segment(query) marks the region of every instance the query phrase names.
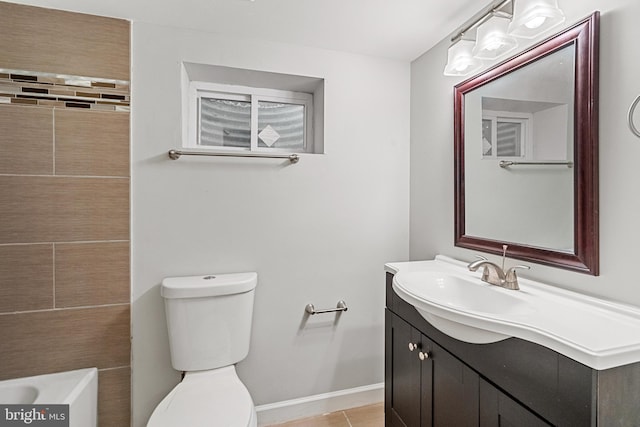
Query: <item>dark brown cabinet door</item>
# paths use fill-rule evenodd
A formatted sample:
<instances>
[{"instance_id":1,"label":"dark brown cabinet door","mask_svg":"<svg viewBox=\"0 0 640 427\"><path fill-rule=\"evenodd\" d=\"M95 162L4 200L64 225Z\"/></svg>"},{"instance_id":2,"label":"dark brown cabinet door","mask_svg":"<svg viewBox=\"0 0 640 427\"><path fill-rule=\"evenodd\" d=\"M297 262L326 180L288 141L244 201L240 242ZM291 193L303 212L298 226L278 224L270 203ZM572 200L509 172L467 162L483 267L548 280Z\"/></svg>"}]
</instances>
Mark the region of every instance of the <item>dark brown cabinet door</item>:
<instances>
[{"instance_id":1,"label":"dark brown cabinet door","mask_svg":"<svg viewBox=\"0 0 640 427\"><path fill-rule=\"evenodd\" d=\"M456 358L397 316L387 311L386 392L385 416L387 427L477 427L479 408L479 376Z\"/></svg>"},{"instance_id":2,"label":"dark brown cabinet door","mask_svg":"<svg viewBox=\"0 0 640 427\"><path fill-rule=\"evenodd\" d=\"M523 406L500 391L484 380L480 380L480 427L545 427L552 426L540 418Z\"/></svg>"},{"instance_id":3,"label":"dark brown cabinet door","mask_svg":"<svg viewBox=\"0 0 640 427\"><path fill-rule=\"evenodd\" d=\"M387 348L392 351L387 351L387 370L391 370L387 377L391 376L391 384L385 384L389 388L386 392L386 419L387 427L419 427L421 423L421 366L417 348L420 343L421 335L418 331L396 316L387 311Z\"/></svg>"},{"instance_id":4,"label":"dark brown cabinet door","mask_svg":"<svg viewBox=\"0 0 640 427\"><path fill-rule=\"evenodd\" d=\"M433 382L432 386L433 402L433 427L477 427L479 416L479 375L441 347L434 343L430 342L429 358L433 366ZM424 336L423 342L429 340Z\"/></svg>"}]
</instances>

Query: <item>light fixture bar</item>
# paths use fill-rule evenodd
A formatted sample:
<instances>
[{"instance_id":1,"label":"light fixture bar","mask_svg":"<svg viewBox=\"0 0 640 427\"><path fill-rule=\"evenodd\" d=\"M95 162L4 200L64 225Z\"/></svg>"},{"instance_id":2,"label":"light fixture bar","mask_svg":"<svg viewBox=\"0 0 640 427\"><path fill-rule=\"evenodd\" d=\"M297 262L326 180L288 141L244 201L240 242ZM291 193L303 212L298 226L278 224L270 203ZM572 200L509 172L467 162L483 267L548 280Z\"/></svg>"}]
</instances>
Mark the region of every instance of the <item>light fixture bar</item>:
<instances>
[{"instance_id":1,"label":"light fixture bar","mask_svg":"<svg viewBox=\"0 0 640 427\"><path fill-rule=\"evenodd\" d=\"M496 0L470 19L466 21L461 30L460 30L451 38L451 42L455 42L461 39L464 35L464 34L485 22L493 16L499 16L511 18L512 16L513 5L512 0ZM501 10L511 3L511 7L509 11Z\"/></svg>"}]
</instances>

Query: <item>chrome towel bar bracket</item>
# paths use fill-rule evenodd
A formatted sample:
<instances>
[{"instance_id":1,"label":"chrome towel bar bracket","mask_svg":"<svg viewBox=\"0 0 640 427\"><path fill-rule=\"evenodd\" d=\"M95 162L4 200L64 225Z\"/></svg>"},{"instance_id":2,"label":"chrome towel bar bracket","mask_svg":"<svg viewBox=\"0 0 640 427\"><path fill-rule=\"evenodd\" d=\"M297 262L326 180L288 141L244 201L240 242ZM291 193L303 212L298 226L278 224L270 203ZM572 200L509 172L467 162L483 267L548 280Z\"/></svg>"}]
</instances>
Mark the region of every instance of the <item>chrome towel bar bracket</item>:
<instances>
[{"instance_id":1,"label":"chrome towel bar bracket","mask_svg":"<svg viewBox=\"0 0 640 427\"><path fill-rule=\"evenodd\" d=\"M327 313L336 312L341 312L349 310L344 300L339 300L337 304L336 308L316 310L313 304L307 304L305 308L306 313L311 315Z\"/></svg>"},{"instance_id":2,"label":"chrome towel bar bracket","mask_svg":"<svg viewBox=\"0 0 640 427\"><path fill-rule=\"evenodd\" d=\"M299 155L295 154L281 154L259 153L241 153L219 152L191 151L173 149L168 151L169 158L173 160L178 160L182 155L203 156L235 157L243 157L266 158L277 158L288 159L293 164L298 163L300 159Z\"/></svg>"}]
</instances>

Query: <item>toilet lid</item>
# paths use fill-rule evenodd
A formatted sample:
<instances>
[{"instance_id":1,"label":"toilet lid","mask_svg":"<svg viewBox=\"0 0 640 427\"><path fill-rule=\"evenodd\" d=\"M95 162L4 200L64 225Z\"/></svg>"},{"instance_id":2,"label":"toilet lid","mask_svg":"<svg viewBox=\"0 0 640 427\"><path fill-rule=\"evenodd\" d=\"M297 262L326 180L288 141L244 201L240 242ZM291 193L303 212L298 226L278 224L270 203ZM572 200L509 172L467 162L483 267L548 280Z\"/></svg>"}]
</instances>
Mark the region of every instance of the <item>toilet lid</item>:
<instances>
[{"instance_id":1,"label":"toilet lid","mask_svg":"<svg viewBox=\"0 0 640 427\"><path fill-rule=\"evenodd\" d=\"M177 385L162 401L156 408L148 422L147 427L246 427L250 425L254 411L254 406L249 392L237 376L234 365L209 371L188 372L182 382Z\"/></svg>"}]
</instances>

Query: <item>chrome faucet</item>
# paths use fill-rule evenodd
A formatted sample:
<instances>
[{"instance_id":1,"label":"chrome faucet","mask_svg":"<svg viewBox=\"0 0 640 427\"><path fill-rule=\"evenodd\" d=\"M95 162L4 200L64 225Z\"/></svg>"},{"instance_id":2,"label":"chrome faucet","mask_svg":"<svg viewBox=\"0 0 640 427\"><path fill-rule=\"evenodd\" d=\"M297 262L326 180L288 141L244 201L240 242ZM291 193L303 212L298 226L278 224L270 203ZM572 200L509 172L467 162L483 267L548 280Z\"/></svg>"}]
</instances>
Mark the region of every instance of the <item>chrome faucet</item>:
<instances>
[{"instance_id":1,"label":"chrome faucet","mask_svg":"<svg viewBox=\"0 0 640 427\"><path fill-rule=\"evenodd\" d=\"M483 267L483 270L481 280L485 282L489 283L493 285L502 286L506 281L506 276L504 272L501 267L494 263L487 260L487 258L480 256L476 256L480 259L469 264L468 269L473 272L477 271L479 267Z\"/></svg>"},{"instance_id":2,"label":"chrome faucet","mask_svg":"<svg viewBox=\"0 0 640 427\"><path fill-rule=\"evenodd\" d=\"M504 247L503 260L503 266L501 267L494 263L489 261L484 257L478 255L479 260L472 262L468 265L468 269L473 272L477 271L481 266L483 269L481 280L487 283L512 290L519 290L518 280L516 272L517 269L528 269L531 267L524 265L517 265L508 269L505 273L504 268L504 257L506 253L506 247Z\"/></svg>"},{"instance_id":3,"label":"chrome faucet","mask_svg":"<svg viewBox=\"0 0 640 427\"><path fill-rule=\"evenodd\" d=\"M519 290L518 279L516 272L516 269L530 269L530 267L525 265L517 265L510 268L505 274L505 282L503 286L504 288L512 290Z\"/></svg>"}]
</instances>

